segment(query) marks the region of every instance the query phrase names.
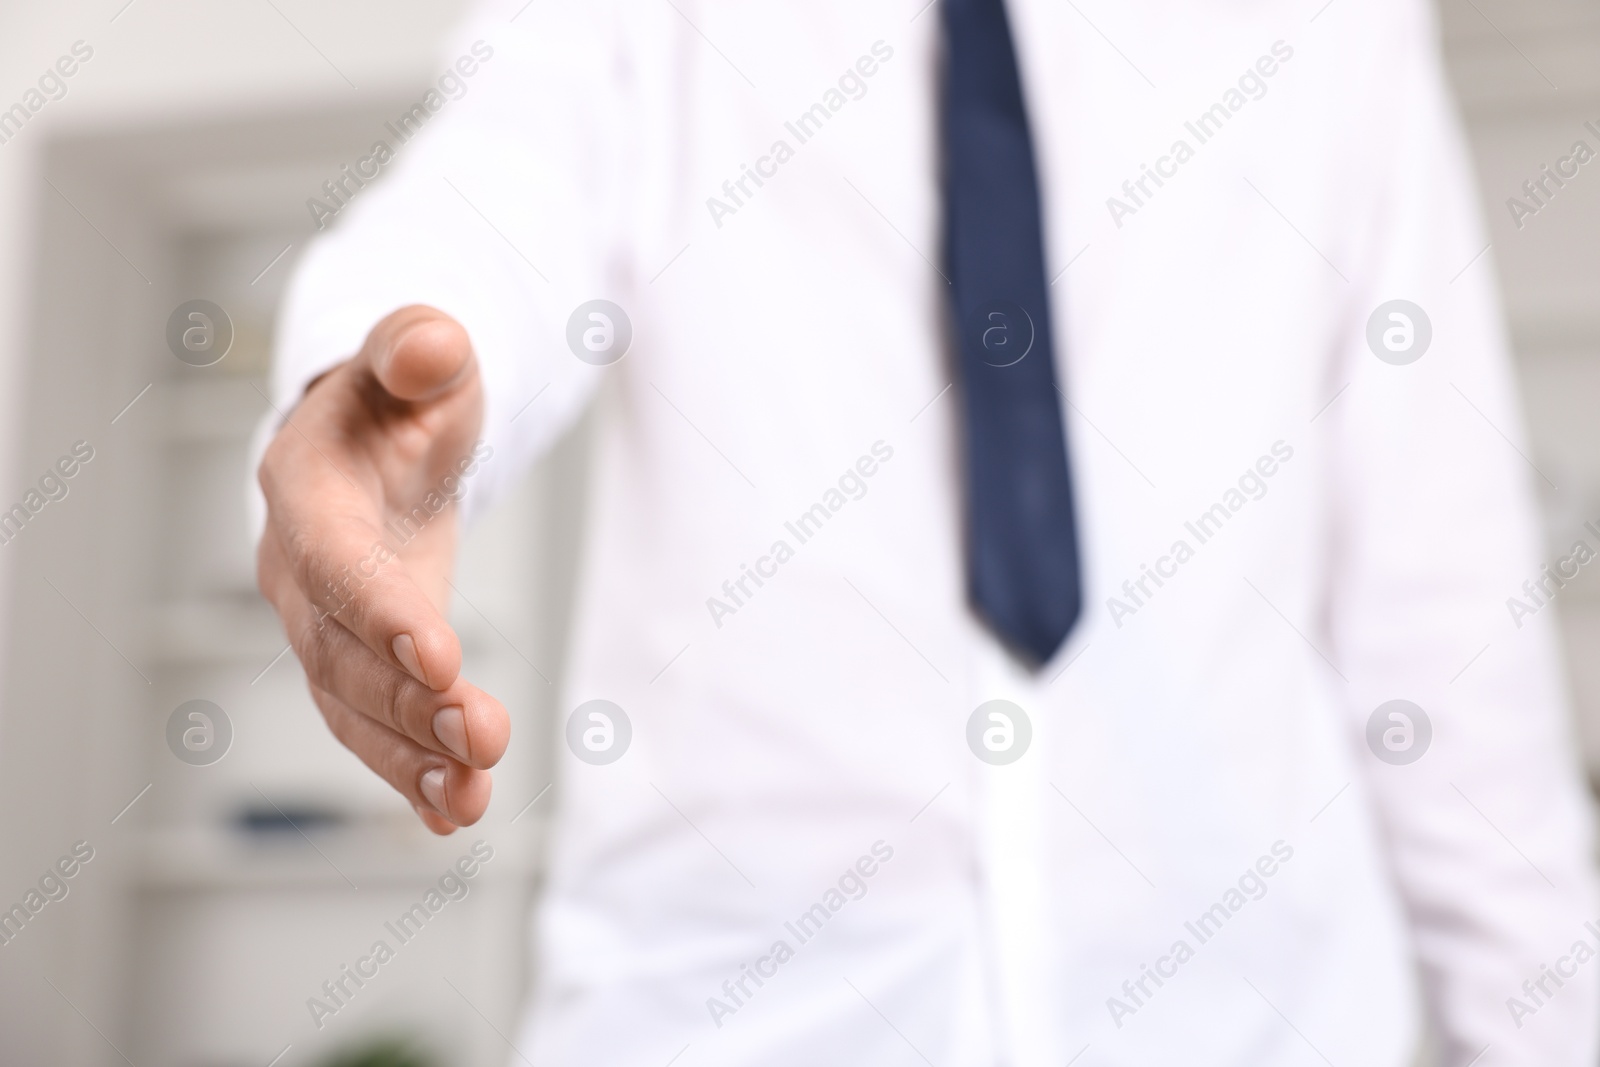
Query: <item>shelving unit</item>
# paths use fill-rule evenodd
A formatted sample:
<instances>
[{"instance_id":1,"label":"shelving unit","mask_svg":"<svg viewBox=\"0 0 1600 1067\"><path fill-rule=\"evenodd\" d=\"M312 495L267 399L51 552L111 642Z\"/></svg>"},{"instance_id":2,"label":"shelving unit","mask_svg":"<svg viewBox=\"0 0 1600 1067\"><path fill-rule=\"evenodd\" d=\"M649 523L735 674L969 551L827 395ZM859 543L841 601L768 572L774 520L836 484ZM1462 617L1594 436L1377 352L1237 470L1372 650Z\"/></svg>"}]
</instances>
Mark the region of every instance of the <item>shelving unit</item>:
<instances>
[{"instance_id":1,"label":"shelving unit","mask_svg":"<svg viewBox=\"0 0 1600 1067\"><path fill-rule=\"evenodd\" d=\"M584 442L579 432L470 535L456 583L480 610L453 610L469 675L513 710L514 744L496 775L496 800L481 825L441 840L421 829L408 806L330 737L274 615L255 592L253 543L246 510L250 439L264 411L273 314L295 258L314 232L303 200L396 108L389 102L347 113L269 115L225 126L155 129L63 140L50 155L42 196L45 257L26 456L42 468L79 437L97 450L65 500L51 505L18 539L7 706L36 706L44 714L7 722L11 773L0 792L20 804L53 782L66 784L59 804L5 833L3 848L48 860L82 838L97 850L64 900L0 955L0 1032L54 1036L54 1047L6 1049L21 1062L170 1064L181 1067L302 1066L378 1034L412 1035L462 1065L503 1064L526 986L527 927L547 819L558 791L523 809L552 779L547 744L554 691L526 662L557 678ZM306 1002L371 944L481 837L495 848L494 860L342 1010L316 1024ZM203 369L180 362L165 347L165 317L194 297L214 301L230 314L236 337L226 359ZM222 706L233 727L232 747L218 763L193 767L167 750L166 719L179 704L198 697Z\"/></svg>"},{"instance_id":2,"label":"shelving unit","mask_svg":"<svg viewBox=\"0 0 1600 1067\"><path fill-rule=\"evenodd\" d=\"M1600 431L1592 413L1600 389L1600 257L1600 166L1586 165L1550 205L1518 230L1504 201L1521 193L1521 185L1581 138L1600 152L1600 138L1585 128L1585 120L1600 122L1600 10L1577 0L1475 6L1459 0L1444 0L1440 6L1451 76L1466 121L1517 360L1533 460L1556 486L1540 483L1549 560L1568 552L1586 520L1600 520ZM1589 566L1557 598L1569 682L1591 780L1600 781L1600 609L1600 567Z\"/></svg>"}]
</instances>

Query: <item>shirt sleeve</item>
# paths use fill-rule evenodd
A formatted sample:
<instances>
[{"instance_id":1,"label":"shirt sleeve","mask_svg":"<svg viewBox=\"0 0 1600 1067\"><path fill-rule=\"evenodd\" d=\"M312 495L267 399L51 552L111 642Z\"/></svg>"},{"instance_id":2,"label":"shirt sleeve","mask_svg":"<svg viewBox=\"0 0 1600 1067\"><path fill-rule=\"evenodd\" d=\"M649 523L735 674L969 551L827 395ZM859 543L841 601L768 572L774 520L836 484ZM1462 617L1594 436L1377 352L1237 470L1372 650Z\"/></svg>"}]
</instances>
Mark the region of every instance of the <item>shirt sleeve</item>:
<instances>
[{"instance_id":1,"label":"shirt sleeve","mask_svg":"<svg viewBox=\"0 0 1600 1067\"><path fill-rule=\"evenodd\" d=\"M353 355L376 322L399 307L418 302L437 307L464 323L480 363L486 394L484 440L494 451L468 483L463 509L476 514L580 414L604 369L579 360L567 343L567 322L580 303L615 295L621 167L617 158L623 138L611 4L533 5L518 15L505 4L484 4L441 51L434 85L373 132L373 143L306 204L326 225L297 265L278 322L272 380L275 407L287 413L313 378Z\"/></svg>"},{"instance_id":2,"label":"shirt sleeve","mask_svg":"<svg viewBox=\"0 0 1600 1067\"><path fill-rule=\"evenodd\" d=\"M1556 650L1554 604L1514 613L1509 597L1532 606L1523 583L1541 577L1534 488L1547 482L1524 439L1493 274L1463 138L1449 97L1431 22L1417 2L1387 47L1369 122L1371 162L1384 175L1364 214L1344 351L1328 386L1327 426L1333 459L1333 556L1327 600L1335 660L1348 677L1352 733L1409 922L1422 990L1447 1065L1587 1065L1596 1063L1600 962L1583 962L1600 944L1591 922L1597 917L1590 808L1575 754ZM1400 698L1420 706L1432 730L1428 748L1412 763L1389 763L1375 754L1368 722L1379 705ZM1398 308L1403 320L1373 313L1393 299L1411 301L1422 315ZM1422 341L1424 319L1432 335L1420 357L1405 363ZM1583 531L1557 536L1567 546Z\"/></svg>"}]
</instances>

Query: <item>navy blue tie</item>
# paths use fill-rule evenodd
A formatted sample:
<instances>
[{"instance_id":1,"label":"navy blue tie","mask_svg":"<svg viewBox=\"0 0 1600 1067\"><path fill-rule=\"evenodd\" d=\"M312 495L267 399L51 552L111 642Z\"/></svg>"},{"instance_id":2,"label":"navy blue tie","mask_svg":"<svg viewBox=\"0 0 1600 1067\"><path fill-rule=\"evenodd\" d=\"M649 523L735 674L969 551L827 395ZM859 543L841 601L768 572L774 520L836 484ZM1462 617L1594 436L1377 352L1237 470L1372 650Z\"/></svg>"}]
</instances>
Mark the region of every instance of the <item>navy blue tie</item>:
<instances>
[{"instance_id":1,"label":"navy blue tie","mask_svg":"<svg viewBox=\"0 0 1600 1067\"><path fill-rule=\"evenodd\" d=\"M945 250L963 417L969 595L974 608L1005 645L1037 667L1057 652L1081 611L1081 588L1073 499L1055 368L1035 161L1013 43L1002 0L941 0L946 49L941 117L945 206Z\"/></svg>"}]
</instances>

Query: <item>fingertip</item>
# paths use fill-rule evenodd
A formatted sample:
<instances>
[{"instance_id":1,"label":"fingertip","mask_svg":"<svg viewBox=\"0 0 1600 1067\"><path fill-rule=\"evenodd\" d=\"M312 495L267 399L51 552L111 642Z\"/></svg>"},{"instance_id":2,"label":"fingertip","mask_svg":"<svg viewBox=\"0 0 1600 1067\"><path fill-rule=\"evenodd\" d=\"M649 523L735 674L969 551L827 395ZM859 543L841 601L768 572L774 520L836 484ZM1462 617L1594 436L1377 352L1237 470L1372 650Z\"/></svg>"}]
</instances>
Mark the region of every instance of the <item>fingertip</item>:
<instances>
[{"instance_id":1,"label":"fingertip","mask_svg":"<svg viewBox=\"0 0 1600 1067\"><path fill-rule=\"evenodd\" d=\"M459 641L449 627L421 627L409 632L398 633L391 641L391 652L404 670L419 682L436 691L447 690L459 676L461 665L461 653Z\"/></svg>"},{"instance_id":2,"label":"fingertip","mask_svg":"<svg viewBox=\"0 0 1600 1067\"><path fill-rule=\"evenodd\" d=\"M414 806L414 810L418 817L429 830L438 836L447 836L455 832L459 828L441 816L420 806Z\"/></svg>"},{"instance_id":3,"label":"fingertip","mask_svg":"<svg viewBox=\"0 0 1600 1067\"><path fill-rule=\"evenodd\" d=\"M468 724L472 765L486 769L495 765L504 755L509 745L510 735L510 715L496 701L474 708Z\"/></svg>"},{"instance_id":4,"label":"fingertip","mask_svg":"<svg viewBox=\"0 0 1600 1067\"><path fill-rule=\"evenodd\" d=\"M462 700L435 711L430 724L434 737L460 762L474 769L487 770L496 765L504 755L509 745L511 727L509 714L498 700L481 690L463 683Z\"/></svg>"},{"instance_id":5,"label":"fingertip","mask_svg":"<svg viewBox=\"0 0 1600 1067\"><path fill-rule=\"evenodd\" d=\"M420 662L414 640L409 633L401 633L391 640L391 651L404 669L417 681L427 685L426 674Z\"/></svg>"},{"instance_id":6,"label":"fingertip","mask_svg":"<svg viewBox=\"0 0 1600 1067\"><path fill-rule=\"evenodd\" d=\"M470 768L459 764L450 766L447 776L448 818L458 826L470 826L479 821L487 810L492 790L492 775L487 771Z\"/></svg>"},{"instance_id":7,"label":"fingertip","mask_svg":"<svg viewBox=\"0 0 1600 1067\"><path fill-rule=\"evenodd\" d=\"M453 383L467 365L472 353L470 339L462 324L442 312L427 309L416 320L404 325L374 361L373 372L388 393L402 400L421 400L430 398Z\"/></svg>"},{"instance_id":8,"label":"fingertip","mask_svg":"<svg viewBox=\"0 0 1600 1067\"><path fill-rule=\"evenodd\" d=\"M432 808L443 815L447 815L450 809L446 792L447 770L444 766L435 766L423 772L419 779L419 791Z\"/></svg>"},{"instance_id":9,"label":"fingertip","mask_svg":"<svg viewBox=\"0 0 1600 1067\"><path fill-rule=\"evenodd\" d=\"M475 769L453 762L442 766L434 766L422 772L418 780L418 791L427 803L440 817L456 826L468 826L477 822L486 811L492 790L492 776L486 771ZM425 817L430 826L435 825ZM419 809L420 814L427 809Z\"/></svg>"}]
</instances>

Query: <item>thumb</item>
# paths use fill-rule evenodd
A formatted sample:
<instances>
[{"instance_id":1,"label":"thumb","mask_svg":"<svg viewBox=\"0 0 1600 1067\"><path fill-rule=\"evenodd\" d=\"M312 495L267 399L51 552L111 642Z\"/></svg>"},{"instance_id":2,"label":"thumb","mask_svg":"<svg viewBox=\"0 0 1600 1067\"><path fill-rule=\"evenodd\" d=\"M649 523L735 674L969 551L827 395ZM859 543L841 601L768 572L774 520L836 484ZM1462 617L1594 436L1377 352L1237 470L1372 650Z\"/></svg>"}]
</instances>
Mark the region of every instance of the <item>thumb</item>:
<instances>
[{"instance_id":1,"label":"thumb","mask_svg":"<svg viewBox=\"0 0 1600 1067\"><path fill-rule=\"evenodd\" d=\"M367 364L374 377L387 393L399 400L422 401L432 399L447 391L467 374L474 361L470 339L464 327L445 312L423 305L412 305L393 312L378 323L368 335L357 361Z\"/></svg>"}]
</instances>

